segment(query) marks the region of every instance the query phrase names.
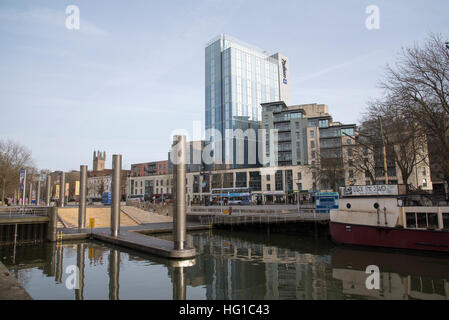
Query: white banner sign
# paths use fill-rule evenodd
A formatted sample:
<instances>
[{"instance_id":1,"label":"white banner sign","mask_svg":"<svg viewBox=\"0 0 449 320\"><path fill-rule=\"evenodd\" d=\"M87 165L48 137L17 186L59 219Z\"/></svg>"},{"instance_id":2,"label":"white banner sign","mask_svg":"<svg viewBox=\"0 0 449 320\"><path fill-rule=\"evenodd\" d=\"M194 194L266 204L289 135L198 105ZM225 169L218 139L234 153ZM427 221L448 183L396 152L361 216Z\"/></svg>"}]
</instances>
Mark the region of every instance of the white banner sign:
<instances>
[{"instance_id":1,"label":"white banner sign","mask_svg":"<svg viewBox=\"0 0 449 320\"><path fill-rule=\"evenodd\" d=\"M397 185L368 185L364 186L354 186L342 187L340 191L343 196L358 196L381 195L398 195L398 189Z\"/></svg>"}]
</instances>

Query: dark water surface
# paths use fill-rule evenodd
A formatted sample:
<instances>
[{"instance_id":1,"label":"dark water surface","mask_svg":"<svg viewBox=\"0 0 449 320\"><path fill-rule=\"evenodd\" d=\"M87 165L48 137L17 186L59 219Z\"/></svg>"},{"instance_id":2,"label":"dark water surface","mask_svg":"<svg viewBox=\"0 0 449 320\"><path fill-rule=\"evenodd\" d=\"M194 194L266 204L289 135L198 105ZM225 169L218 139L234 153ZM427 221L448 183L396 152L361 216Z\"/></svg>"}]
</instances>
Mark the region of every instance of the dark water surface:
<instances>
[{"instance_id":1,"label":"dark water surface","mask_svg":"<svg viewBox=\"0 0 449 320\"><path fill-rule=\"evenodd\" d=\"M172 261L94 241L74 242L60 244L46 243L37 245L0 247L0 259L34 299L171 299L175 298L198 299L449 299L449 255L418 253L390 250L376 250L364 248L337 247L325 236L276 234L257 231L249 232L215 230L188 234L188 241L197 248L198 256L190 261ZM379 289L367 289L365 282L369 275L365 272L368 265L377 265L380 272ZM71 266L77 266L80 271L80 288L68 289L74 274Z\"/></svg>"}]
</instances>

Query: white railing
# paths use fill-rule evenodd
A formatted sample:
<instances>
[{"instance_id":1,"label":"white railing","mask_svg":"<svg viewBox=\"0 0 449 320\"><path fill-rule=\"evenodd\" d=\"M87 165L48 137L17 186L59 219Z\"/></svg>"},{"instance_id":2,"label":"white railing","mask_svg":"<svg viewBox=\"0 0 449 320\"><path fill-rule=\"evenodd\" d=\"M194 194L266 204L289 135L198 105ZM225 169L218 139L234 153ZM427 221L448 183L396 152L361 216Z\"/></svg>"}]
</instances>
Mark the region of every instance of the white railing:
<instances>
[{"instance_id":1,"label":"white railing","mask_svg":"<svg viewBox=\"0 0 449 320\"><path fill-rule=\"evenodd\" d=\"M330 217L329 213L317 213L314 211L286 214L278 214L274 213L270 214L240 214L233 211L231 215L227 214L222 214L208 215L201 217L200 224L205 224L272 224L296 222L317 221L328 221Z\"/></svg>"},{"instance_id":2,"label":"white railing","mask_svg":"<svg viewBox=\"0 0 449 320\"><path fill-rule=\"evenodd\" d=\"M22 216L28 215L39 216L47 216L48 214L48 209L51 207L41 206L12 206L10 207L0 208L0 217L5 215L10 217L19 215Z\"/></svg>"}]
</instances>

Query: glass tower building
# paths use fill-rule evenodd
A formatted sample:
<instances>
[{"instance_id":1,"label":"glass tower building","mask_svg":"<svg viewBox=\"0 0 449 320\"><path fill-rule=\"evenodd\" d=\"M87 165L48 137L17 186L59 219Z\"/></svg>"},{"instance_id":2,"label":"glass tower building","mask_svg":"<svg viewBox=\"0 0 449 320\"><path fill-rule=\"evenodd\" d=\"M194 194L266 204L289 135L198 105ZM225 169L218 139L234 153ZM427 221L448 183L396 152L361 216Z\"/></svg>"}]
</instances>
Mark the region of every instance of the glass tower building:
<instances>
[{"instance_id":1,"label":"glass tower building","mask_svg":"<svg viewBox=\"0 0 449 320\"><path fill-rule=\"evenodd\" d=\"M289 87L288 58L278 53L271 55L263 50L226 35L221 35L209 41L205 49L205 118L206 140L207 144L213 143L213 155L215 163L230 164L229 168L244 167L253 164L248 162L248 143L253 143L252 139L245 138L244 146L244 163L237 163L236 156L236 138L229 133L237 129L244 131L251 128L257 130L262 116L262 103L282 100L287 103L289 99Z\"/></svg>"}]
</instances>

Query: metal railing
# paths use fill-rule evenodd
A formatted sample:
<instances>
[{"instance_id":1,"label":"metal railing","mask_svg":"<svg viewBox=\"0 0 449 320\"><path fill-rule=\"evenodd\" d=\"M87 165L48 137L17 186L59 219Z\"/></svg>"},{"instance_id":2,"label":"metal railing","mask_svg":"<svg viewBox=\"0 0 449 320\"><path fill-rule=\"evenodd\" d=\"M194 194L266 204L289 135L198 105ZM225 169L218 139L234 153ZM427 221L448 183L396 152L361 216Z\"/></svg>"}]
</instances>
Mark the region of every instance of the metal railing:
<instances>
[{"instance_id":1,"label":"metal railing","mask_svg":"<svg viewBox=\"0 0 449 320\"><path fill-rule=\"evenodd\" d=\"M187 213L196 214L222 214L224 210L229 210L229 207L232 207L232 213L240 215L251 214L288 214L292 215L304 213L311 213L315 212L315 206L301 206L298 211L298 208L282 208L281 206L272 208L268 208L258 207L247 208L239 206L226 206L221 207L189 207Z\"/></svg>"},{"instance_id":2,"label":"metal railing","mask_svg":"<svg viewBox=\"0 0 449 320\"><path fill-rule=\"evenodd\" d=\"M48 216L48 209L51 207L43 206L12 206L8 207L0 208L0 217L2 216L6 216L10 217L19 215L22 216L30 215L35 216Z\"/></svg>"},{"instance_id":3,"label":"metal railing","mask_svg":"<svg viewBox=\"0 0 449 320\"><path fill-rule=\"evenodd\" d=\"M201 216L200 223L204 225L230 225L253 224L273 224L316 221L328 221L330 217L328 213L318 213L314 210L292 213L282 213L260 214L241 214L233 211L232 214L224 214Z\"/></svg>"}]
</instances>

